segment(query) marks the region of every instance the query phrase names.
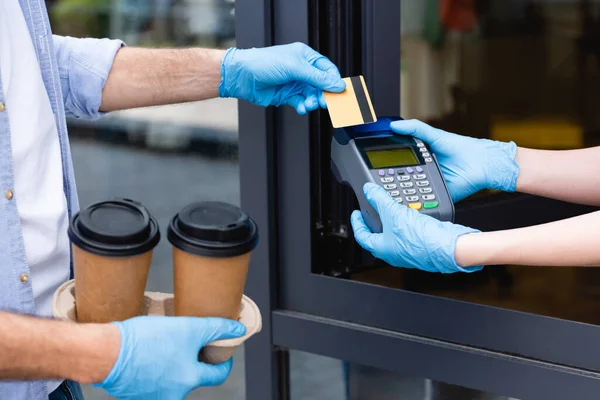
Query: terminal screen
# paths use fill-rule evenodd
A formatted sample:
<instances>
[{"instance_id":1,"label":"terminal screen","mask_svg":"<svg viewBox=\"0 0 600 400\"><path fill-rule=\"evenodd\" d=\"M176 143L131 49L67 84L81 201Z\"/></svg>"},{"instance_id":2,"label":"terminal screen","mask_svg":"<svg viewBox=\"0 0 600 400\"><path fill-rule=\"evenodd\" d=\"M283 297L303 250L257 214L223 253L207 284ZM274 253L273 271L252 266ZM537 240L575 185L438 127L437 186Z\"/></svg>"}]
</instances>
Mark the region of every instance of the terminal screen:
<instances>
[{"instance_id":1,"label":"terminal screen","mask_svg":"<svg viewBox=\"0 0 600 400\"><path fill-rule=\"evenodd\" d=\"M372 168L382 168L394 166L406 166L419 164L419 162L411 148L397 148L393 149L372 150L365 152L368 158Z\"/></svg>"}]
</instances>

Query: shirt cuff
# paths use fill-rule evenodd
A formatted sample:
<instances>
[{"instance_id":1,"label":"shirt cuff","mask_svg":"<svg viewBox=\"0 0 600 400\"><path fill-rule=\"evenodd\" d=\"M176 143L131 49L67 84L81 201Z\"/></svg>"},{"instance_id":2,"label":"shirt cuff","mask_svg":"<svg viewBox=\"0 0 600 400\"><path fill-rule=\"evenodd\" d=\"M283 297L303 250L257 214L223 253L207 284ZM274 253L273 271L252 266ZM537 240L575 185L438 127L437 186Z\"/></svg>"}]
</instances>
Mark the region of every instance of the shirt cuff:
<instances>
[{"instance_id":1,"label":"shirt cuff","mask_svg":"<svg viewBox=\"0 0 600 400\"><path fill-rule=\"evenodd\" d=\"M70 117L92 120L97 119L106 113L99 111L102 99L102 92L111 69L117 52L126 44L120 40L66 37L54 35L54 43L62 89L66 115Z\"/></svg>"}]
</instances>

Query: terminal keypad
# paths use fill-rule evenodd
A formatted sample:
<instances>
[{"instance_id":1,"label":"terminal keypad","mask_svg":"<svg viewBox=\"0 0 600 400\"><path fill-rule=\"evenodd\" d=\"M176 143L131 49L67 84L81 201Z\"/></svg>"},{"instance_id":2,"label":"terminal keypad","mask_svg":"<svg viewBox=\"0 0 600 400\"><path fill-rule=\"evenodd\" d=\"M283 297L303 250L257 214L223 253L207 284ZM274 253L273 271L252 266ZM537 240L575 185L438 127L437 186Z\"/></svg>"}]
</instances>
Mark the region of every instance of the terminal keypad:
<instances>
[{"instance_id":1,"label":"terminal keypad","mask_svg":"<svg viewBox=\"0 0 600 400\"><path fill-rule=\"evenodd\" d=\"M380 169L376 172L379 179L379 184L399 203L404 204L416 210L437 208L439 204L438 200L423 168L419 166L414 167Z\"/></svg>"}]
</instances>

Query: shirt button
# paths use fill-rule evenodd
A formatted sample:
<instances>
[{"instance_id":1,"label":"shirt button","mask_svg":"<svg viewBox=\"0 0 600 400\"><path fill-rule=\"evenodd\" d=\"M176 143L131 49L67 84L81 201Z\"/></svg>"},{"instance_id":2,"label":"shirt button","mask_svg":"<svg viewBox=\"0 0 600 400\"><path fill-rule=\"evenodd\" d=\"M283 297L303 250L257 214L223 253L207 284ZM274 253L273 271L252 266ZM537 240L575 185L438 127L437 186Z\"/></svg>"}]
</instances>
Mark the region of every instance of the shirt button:
<instances>
[{"instance_id":1,"label":"shirt button","mask_svg":"<svg viewBox=\"0 0 600 400\"><path fill-rule=\"evenodd\" d=\"M13 199L13 195L14 195L12 190L7 190L5 194L5 196L8 200L12 200Z\"/></svg>"},{"instance_id":2,"label":"shirt button","mask_svg":"<svg viewBox=\"0 0 600 400\"><path fill-rule=\"evenodd\" d=\"M29 275L25 273L24 273L20 275L20 281L23 283L27 283L29 280Z\"/></svg>"},{"instance_id":3,"label":"shirt button","mask_svg":"<svg viewBox=\"0 0 600 400\"><path fill-rule=\"evenodd\" d=\"M5 104L4 102L0 102L0 112L4 112L5 110Z\"/></svg>"}]
</instances>

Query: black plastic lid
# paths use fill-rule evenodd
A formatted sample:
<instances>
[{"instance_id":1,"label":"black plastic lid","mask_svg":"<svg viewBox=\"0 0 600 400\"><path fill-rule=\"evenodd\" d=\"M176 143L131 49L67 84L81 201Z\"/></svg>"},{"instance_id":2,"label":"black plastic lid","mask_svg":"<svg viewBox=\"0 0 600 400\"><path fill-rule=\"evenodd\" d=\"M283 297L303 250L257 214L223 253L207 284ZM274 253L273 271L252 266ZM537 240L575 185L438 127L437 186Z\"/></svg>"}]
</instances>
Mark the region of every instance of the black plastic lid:
<instances>
[{"instance_id":1,"label":"black plastic lid","mask_svg":"<svg viewBox=\"0 0 600 400\"><path fill-rule=\"evenodd\" d=\"M81 211L72 218L68 232L70 240L81 249L97 255L113 257L124 257L142 254L154 248L160 240L160 234L157 221L151 216L146 208L140 203L127 199L117 199L93 204Z\"/></svg>"},{"instance_id":2,"label":"black plastic lid","mask_svg":"<svg viewBox=\"0 0 600 400\"><path fill-rule=\"evenodd\" d=\"M197 255L217 258L238 256L252 251L258 243L258 229L254 221L238 207L222 202L199 202L187 206L171 220L168 230L168 240L175 247L183 251Z\"/></svg>"}]
</instances>

